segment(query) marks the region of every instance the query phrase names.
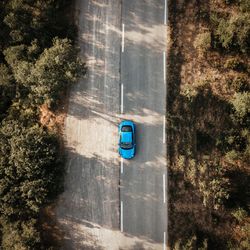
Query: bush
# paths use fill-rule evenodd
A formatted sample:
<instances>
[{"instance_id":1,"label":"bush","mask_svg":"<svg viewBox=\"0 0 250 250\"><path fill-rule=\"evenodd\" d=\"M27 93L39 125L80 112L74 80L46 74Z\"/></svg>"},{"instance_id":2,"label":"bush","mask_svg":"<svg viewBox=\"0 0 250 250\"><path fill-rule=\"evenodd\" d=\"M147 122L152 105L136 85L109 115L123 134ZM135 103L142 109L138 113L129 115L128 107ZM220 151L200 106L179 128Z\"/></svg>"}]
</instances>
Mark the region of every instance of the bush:
<instances>
[{"instance_id":1,"label":"bush","mask_svg":"<svg viewBox=\"0 0 250 250\"><path fill-rule=\"evenodd\" d=\"M216 163L210 163L205 161L201 163L200 163L198 167L200 172L199 177L198 184L198 188L201 194L202 194L203 202L204 206L216 209L220 208L223 204L224 200L228 199L229 195L228 190L228 181L226 177L225 179L223 167Z\"/></svg>"},{"instance_id":2,"label":"bush","mask_svg":"<svg viewBox=\"0 0 250 250\"><path fill-rule=\"evenodd\" d=\"M229 162L233 162L239 158L239 154L236 150L232 150L228 152L227 152L225 156L226 158Z\"/></svg>"},{"instance_id":3,"label":"bush","mask_svg":"<svg viewBox=\"0 0 250 250\"><path fill-rule=\"evenodd\" d=\"M249 12L250 10L250 1L248 0L239 0L240 11L241 10L243 12Z\"/></svg>"},{"instance_id":4,"label":"bush","mask_svg":"<svg viewBox=\"0 0 250 250\"><path fill-rule=\"evenodd\" d=\"M222 47L228 49L233 45L234 29L234 25L226 20L222 18L218 20L220 21L219 22L215 30L215 36L218 40Z\"/></svg>"},{"instance_id":5,"label":"bush","mask_svg":"<svg viewBox=\"0 0 250 250\"><path fill-rule=\"evenodd\" d=\"M229 20L234 24L235 27L235 30L236 42L242 52L247 52L249 51L250 43L250 15L249 13L241 14L241 13L236 16L231 16L233 17Z\"/></svg>"},{"instance_id":6,"label":"bush","mask_svg":"<svg viewBox=\"0 0 250 250\"><path fill-rule=\"evenodd\" d=\"M238 71L244 71L246 68L244 64L240 59L236 58L231 58L227 59L225 63L224 68L229 69L235 70Z\"/></svg>"},{"instance_id":7,"label":"bush","mask_svg":"<svg viewBox=\"0 0 250 250\"><path fill-rule=\"evenodd\" d=\"M5 59L9 66L13 69L18 62L20 61L24 61L26 58L26 50L27 46L25 45L16 45L18 46L13 46L9 47L3 51L3 53L5 57Z\"/></svg>"},{"instance_id":8,"label":"bush","mask_svg":"<svg viewBox=\"0 0 250 250\"><path fill-rule=\"evenodd\" d=\"M242 232L243 232L245 237L242 240L240 244L241 249L249 249L250 245L250 225L249 221L247 222L246 222L244 226L242 228Z\"/></svg>"},{"instance_id":9,"label":"bush","mask_svg":"<svg viewBox=\"0 0 250 250\"><path fill-rule=\"evenodd\" d=\"M236 209L236 210L232 212L232 215L236 218L238 222L242 222L247 216L247 212L242 208L240 208Z\"/></svg>"},{"instance_id":10,"label":"bush","mask_svg":"<svg viewBox=\"0 0 250 250\"><path fill-rule=\"evenodd\" d=\"M235 112L235 114L238 118L243 119L250 111L250 93L248 92L243 92L241 93L236 93L234 97L231 101L232 104L234 108Z\"/></svg>"},{"instance_id":11,"label":"bush","mask_svg":"<svg viewBox=\"0 0 250 250\"><path fill-rule=\"evenodd\" d=\"M35 249L39 249L40 239L40 235L36 228L35 229L36 220L32 219L32 220L21 222L7 223L9 222L3 222L4 227L3 228L2 244L3 250L7 250L11 249L16 250L24 250Z\"/></svg>"},{"instance_id":12,"label":"bush","mask_svg":"<svg viewBox=\"0 0 250 250\"><path fill-rule=\"evenodd\" d=\"M9 12L5 17L4 19L4 23L10 28L10 36L15 43L27 41L29 37L32 37L30 35L32 31L31 28L31 18L32 18L30 13L20 8L18 10L14 10Z\"/></svg>"},{"instance_id":13,"label":"bush","mask_svg":"<svg viewBox=\"0 0 250 250\"><path fill-rule=\"evenodd\" d=\"M249 164L250 154L250 138L248 138L248 143L244 152L243 157L243 161L244 161L248 164Z\"/></svg>"},{"instance_id":14,"label":"bush","mask_svg":"<svg viewBox=\"0 0 250 250\"><path fill-rule=\"evenodd\" d=\"M237 76L231 81L231 84L230 84L233 89L237 92L245 92L250 90L250 84L247 77L243 76L239 76L241 75Z\"/></svg>"},{"instance_id":15,"label":"bush","mask_svg":"<svg viewBox=\"0 0 250 250\"><path fill-rule=\"evenodd\" d=\"M249 51L250 33L250 15L249 13L245 13L243 14L236 14L232 15L228 18L224 18L222 17L220 18L214 14L211 15L211 20L215 28L214 32L215 38L222 47L228 50L233 48L237 48L242 52L244 53Z\"/></svg>"},{"instance_id":16,"label":"bush","mask_svg":"<svg viewBox=\"0 0 250 250\"><path fill-rule=\"evenodd\" d=\"M196 97L198 93L196 88L193 86L189 84L186 84L182 87L181 91L181 95L188 99L191 103L194 98L195 97Z\"/></svg>"},{"instance_id":17,"label":"bush","mask_svg":"<svg viewBox=\"0 0 250 250\"><path fill-rule=\"evenodd\" d=\"M10 105L11 104L11 100L14 98L15 94L15 89L14 80L13 76L8 67L4 64L0 64L0 121L4 116L6 111Z\"/></svg>"},{"instance_id":18,"label":"bush","mask_svg":"<svg viewBox=\"0 0 250 250\"><path fill-rule=\"evenodd\" d=\"M191 250L195 249L202 250L207 250L208 248L208 243L207 239L202 240L197 237L198 236L193 234L185 239L180 239L175 242L173 248L173 250Z\"/></svg>"},{"instance_id":19,"label":"bush","mask_svg":"<svg viewBox=\"0 0 250 250\"><path fill-rule=\"evenodd\" d=\"M13 77L8 67L4 64L0 64L0 86L10 86L13 82Z\"/></svg>"},{"instance_id":20,"label":"bush","mask_svg":"<svg viewBox=\"0 0 250 250\"><path fill-rule=\"evenodd\" d=\"M205 33L198 34L195 39L194 43L194 47L198 49L199 51L203 52L208 51L211 47L211 32L203 32Z\"/></svg>"},{"instance_id":21,"label":"bush","mask_svg":"<svg viewBox=\"0 0 250 250\"><path fill-rule=\"evenodd\" d=\"M185 164L185 156L183 155L179 155L179 156L176 163L176 169L182 171L184 170Z\"/></svg>"}]
</instances>

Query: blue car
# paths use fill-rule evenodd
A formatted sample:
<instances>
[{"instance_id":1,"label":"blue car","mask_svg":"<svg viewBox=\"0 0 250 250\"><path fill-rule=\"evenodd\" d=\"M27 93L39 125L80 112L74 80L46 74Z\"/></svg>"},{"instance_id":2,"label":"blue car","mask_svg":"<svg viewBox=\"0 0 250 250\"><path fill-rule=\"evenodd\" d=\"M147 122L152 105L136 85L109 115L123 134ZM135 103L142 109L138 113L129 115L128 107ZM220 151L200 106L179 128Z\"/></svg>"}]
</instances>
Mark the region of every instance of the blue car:
<instances>
[{"instance_id":1,"label":"blue car","mask_svg":"<svg viewBox=\"0 0 250 250\"><path fill-rule=\"evenodd\" d=\"M121 156L122 157L126 159L130 159L134 157L135 155L136 148L135 139L135 124L131 121L127 120L123 120L119 125L119 153Z\"/></svg>"}]
</instances>

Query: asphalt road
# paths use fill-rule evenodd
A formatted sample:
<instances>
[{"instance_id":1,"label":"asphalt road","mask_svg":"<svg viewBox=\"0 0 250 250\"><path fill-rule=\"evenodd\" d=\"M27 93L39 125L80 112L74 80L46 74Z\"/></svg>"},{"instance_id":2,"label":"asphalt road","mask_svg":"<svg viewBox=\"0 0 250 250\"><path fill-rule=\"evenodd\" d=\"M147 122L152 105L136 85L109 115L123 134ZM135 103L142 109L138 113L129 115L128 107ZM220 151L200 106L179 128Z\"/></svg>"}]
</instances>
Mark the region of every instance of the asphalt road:
<instances>
[{"instance_id":1,"label":"asphalt road","mask_svg":"<svg viewBox=\"0 0 250 250\"><path fill-rule=\"evenodd\" d=\"M62 242L62 249L164 249L164 244L167 240L167 208L166 171L164 121L166 94L164 59L166 28L164 24L165 14L165 1L159 0L125 0L121 1L113 0L76 0L76 21L79 31L78 43L81 50L80 56L87 62L88 68L87 76L82 79L71 90L67 117L65 123L65 143L67 150L65 185L65 192L60 196L56 209L56 213L60 227L64 230L65 236ZM118 134L117 124L123 119L131 119L137 124L137 155L132 161L122 161L117 152Z\"/></svg>"},{"instance_id":2,"label":"asphalt road","mask_svg":"<svg viewBox=\"0 0 250 250\"><path fill-rule=\"evenodd\" d=\"M124 25L124 49L121 55L121 82L123 86L124 117L132 119L137 124L137 154L134 159L123 163L123 172L121 175L122 186L121 193L121 201L123 205L123 231L131 234L146 237L157 242L164 242L164 234L167 230L166 181L166 151L164 129L164 120L166 104L166 87L164 78L164 50L166 45L164 19L164 1L160 0L149 1L143 0L136 1L123 1L122 10L122 22ZM165 191L163 191L164 185L165 181Z\"/></svg>"}]
</instances>

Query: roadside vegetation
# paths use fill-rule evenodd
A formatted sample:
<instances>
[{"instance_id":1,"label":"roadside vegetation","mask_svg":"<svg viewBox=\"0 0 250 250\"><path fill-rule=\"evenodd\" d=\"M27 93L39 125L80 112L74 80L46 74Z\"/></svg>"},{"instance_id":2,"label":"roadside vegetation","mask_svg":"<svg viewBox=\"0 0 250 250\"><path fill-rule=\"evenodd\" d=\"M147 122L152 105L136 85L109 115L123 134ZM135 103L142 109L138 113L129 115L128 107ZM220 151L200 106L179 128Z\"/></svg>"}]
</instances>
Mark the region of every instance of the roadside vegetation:
<instances>
[{"instance_id":1,"label":"roadside vegetation","mask_svg":"<svg viewBox=\"0 0 250 250\"><path fill-rule=\"evenodd\" d=\"M84 73L84 66L77 57L78 51L73 43L76 32L75 27L65 13L69 12L71 0L47 0L43 1L37 0L2 0L0 4L0 244L0 249L43 249L39 220L39 216L41 209L52 201L62 190L63 166L63 156L61 152L61 143L59 138L60 126L56 119L57 111L63 103L59 100L66 94L68 86L76 81L80 74Z\"/></svg>"},{"instance_id":2,"label":"roadside vegetation","mask_svg":"<svg viewBox=\"0 0 250 250\"><path fill-rule=\"evenodd\" d=\"M169 3L169 15L170 45L168 57L168 100L167 104L168 138L169 194L169 239L171 249L250 249L250 218L249 213L250 205L249 201L250 183L250 133L249 129L250 97L250 0L212 0L206 1L186 0L170 1Z\"/></svg>"}]
</instances>

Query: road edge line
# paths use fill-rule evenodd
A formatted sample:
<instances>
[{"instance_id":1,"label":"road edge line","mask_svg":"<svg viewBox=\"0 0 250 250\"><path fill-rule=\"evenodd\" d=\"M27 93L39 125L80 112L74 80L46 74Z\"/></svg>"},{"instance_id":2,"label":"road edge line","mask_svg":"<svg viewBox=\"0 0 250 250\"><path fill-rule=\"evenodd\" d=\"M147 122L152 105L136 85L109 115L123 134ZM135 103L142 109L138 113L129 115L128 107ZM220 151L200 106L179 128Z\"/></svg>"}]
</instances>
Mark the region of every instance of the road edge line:
<instances>
[{"instance_id":1,"label":"road edge line","mask_svg":"<svg viewBox=\"0 0 250 250\"><path fill-rule=\"evenodd\" d=\"M125 26L123 22L122 24L122 52L124 52L124 39L125 33L124 35Z\"/></svg>"},{"instance_id":2,"label":"road edge line","mask_svg":"<svg viewBox=\"0 0 250 250\"><path fill-rule=\"evenodd\" d=\"M124 89L123 84L122 82L121 87L121 114L123 114L124 108L123 109L124 102L124 98L123 100L124 96L123 98L124 91L123 87Z\"/></svg>"},{"instance_id":3,"label":"road edge line","mask_svg":"<svg viewBox=\"0 0 250 250\"><path fill-rule=\"evenodd\" d=\"M123 174L123 158L121 156L121 168L120 166L121 170L121 174Z\"/></svg>"},{"instance_id":4,"label":"road edge line","mask_svg":"<svg viewBox=\"0 0 250 250\"><path fill-rule=\"evenodd\" d=\"M165 189L166 187L165 174L163 174L163 202L165 205L166 201L166 190Z\"/></svg>"},{"instance_id":5,"label":"road edge line","mask_svg":"<svg viewBox=\"0 0 250 250\"><path fill-rule=\"evenodd\" d=\"M164 239L163 246L163 250L166 250L166 232L164 232Z\"/></svg>"},{"instance_id":6,"label":"road edge line","mask_svg":"<svg viewBox=\"0 0 250 250\"><path fill-rule=\"evenodd\" d=\"M168 24L167 23L167 0L165 0L164 13L164 25Z\"/></svg>"},{"instance_id":7,"label":"road edge line","mask_svg":"<svg viewBox=\"0 0 250 250\"><path fill-rule=\"evenodd\" d=\"M163 73L164 85L166 82L166 53L167 52L163 51Z\"/></svg>"},{"instance_id":8,"label":"road edge line","mask_svg":"<svg viewBox=\"0 0 250 250\"><path fill-rule=\"evenodd\" d=\"M165 132L166 128L166 119L164 115L163 118L163 144L167 143L166 142L166 130Z\"/></svg>"}]
</instances>

